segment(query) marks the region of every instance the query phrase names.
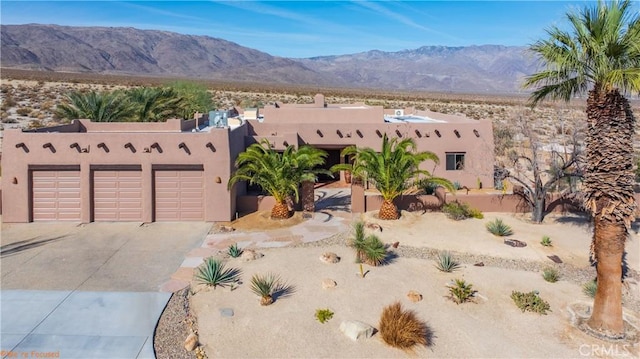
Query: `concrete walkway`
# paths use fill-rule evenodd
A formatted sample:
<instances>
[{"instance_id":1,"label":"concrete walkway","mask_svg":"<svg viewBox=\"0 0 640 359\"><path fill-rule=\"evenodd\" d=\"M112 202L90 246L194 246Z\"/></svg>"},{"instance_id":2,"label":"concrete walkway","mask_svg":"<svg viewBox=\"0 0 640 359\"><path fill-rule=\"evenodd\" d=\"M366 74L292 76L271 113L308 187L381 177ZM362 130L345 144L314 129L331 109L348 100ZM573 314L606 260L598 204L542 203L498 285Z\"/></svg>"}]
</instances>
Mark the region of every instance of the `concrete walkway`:
<instances>
[{"instance_id":1,"label":"concrete walkway","mask_svg":"<svg viewBox=\"0 0 640 359\"><path fill-rule=\"evenodd\" d=\"M155 223L142 226L138 223L93 223L82 225L56 222L52 223L3 224L0 252L2 271L0 298L0 349L2 358L28 358L47 357L78 358L154 358L153 337L156 324L171 295L167 292L159 292L159 286L167 280L184 259L184 254L200 243L210 230L211 224L199 222Z\"/></svg>"},{"instance_id":2,"label":"concrete walkway","mask_svg":"<svg viewBox=\"0 0 640 359\"><path fill-rule=\"evenodd\" d=\"M342 211L323 211L313 213L313 217L299 224L286 228L257 232L249 232L237 231L226 233L215 233L207 235L201 246L189 252L178 270L167 283L162 286L161 290L173 292L181 289L187 286L193 277L193 271L205 258L213 256L221 252L226 252L229 246L236 243L240 249L253 248L276 248L318 241L348 230L352 220L352 214Z\"/></svg>"}]
</instances>

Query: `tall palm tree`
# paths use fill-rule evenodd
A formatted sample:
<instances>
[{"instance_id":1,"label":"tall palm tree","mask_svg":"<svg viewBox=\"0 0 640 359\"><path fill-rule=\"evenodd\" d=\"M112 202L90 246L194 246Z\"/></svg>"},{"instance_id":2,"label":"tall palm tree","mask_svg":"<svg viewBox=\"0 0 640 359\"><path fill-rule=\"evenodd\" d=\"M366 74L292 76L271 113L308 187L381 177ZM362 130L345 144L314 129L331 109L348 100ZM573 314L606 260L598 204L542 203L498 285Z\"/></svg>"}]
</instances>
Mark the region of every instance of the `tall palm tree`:
<instances>
[{"instance_id":1,"label":"tall palm tree","mask_svg":"<svg viewBox=\"0 0 640 359\"><path fill-rule=\"evenodd\" d=\"M126 92L127 97L135 107L134 121L141 122L154 122L165 121L170 118L182 117L183 111L183 100L176 91L170 88L150 87L139 87L131 89Z\"/></svg>"},{"instance_id":2,"label":"tall palm tree","mask_svg":"<svg viewBox=\"0 0 640 359\"><path fill-rule=\"evenodd\" d=\"M571 30L565 31L557 27L548 28L548 39L537 41L529 48L546 63L545 69L526 78L525 87L537 87L530 97L533 104L548 98L569 101L574 95L588 92L586 113L588 129L586 141L585 202L593 217L592 259L596 265L598 288L595 296L592 314L587 323L592 330L601 335L618 338L624 335L621 292L622 260L629 227L634 218L636 205L634 201L633 140L635 120L628 101L623 94L640 93L640 19L637 11L633 11L631 1L598 2L597 6L566 14Z\"/></svg>"},{"instance_id":3,"label":"tall palm tree","mask_svg":"<svg viewBox=\"0 0 640 359\"><path fill-rule=\"evenodd\" d=\"M290 145L281 153L272 149L268 140L264 139L259 143L253 144L238 156L235 163L237 169L228 182L228 189L232 188L234 184L240 181L247 181L251 184L257 185L274 197L276 203L272 209L271 214L271 219L285 219L291 217L291 213L286 202L288 198L294 197L297 202L299 196L299 187L302 182L316 180L318 174L324 173L331 175L329 171L317 167L324 164L327 153L319 149L309 146L302 146L297 149Z\"/></svg>"},{"instance_id":4,"label":"tall palm tree","mask_svg":"<svg viewBox=\"0 0 640 359\"><path fill-rule=\"evenodd\" d=\"M96 122L110 122L129 121L133 115L134 109L123 93L118 91L114 92L101 92L92 91L88 92L72 92L66 95L66 102L57 106L56 112L60 118L69 119L89 119Z\"/></svg>"},{"instance_id":5,"label":"tall palm tree","mask_svg":"<svg viewBox=\"0 0 640 359\"><path fill-rule=\"evenodd\" d=\"M422 162L429 160L439 164L439 159L433 152L416 152L416 145L413 139L406 138L399 141L398 138L389 139L385 133L382 143L382 150L378 152L371 148L359 148L352 146L345 148L342 152L342 156L351 156L353 163L334 165L330 171L350 170L353 176L372 182L383 197L383 202L378 214L378 218L390 220L399 218L397 206L393 203L394 199L401 195L417 181L421 175L433 182L444 186L453 191L453 184L445 179L431 176L430 171L418 168Z\"/></svg>"}]
</instances>

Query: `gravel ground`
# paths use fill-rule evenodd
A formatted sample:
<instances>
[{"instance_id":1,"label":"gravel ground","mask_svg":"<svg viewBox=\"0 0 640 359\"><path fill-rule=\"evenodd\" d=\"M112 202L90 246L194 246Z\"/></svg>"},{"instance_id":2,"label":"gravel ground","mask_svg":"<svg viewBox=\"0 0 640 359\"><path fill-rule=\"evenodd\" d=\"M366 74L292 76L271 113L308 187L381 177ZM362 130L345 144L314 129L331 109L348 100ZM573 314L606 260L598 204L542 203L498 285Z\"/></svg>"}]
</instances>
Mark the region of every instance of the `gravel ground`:
<instances>
[{"instance_id":1,"label":"gravel ground","mask_svg":"<svg viewBox=\"0 0 640 359\"><path fill-rule=\"evenodd\" d=\"M155 333L154 340L154 347L157 359L192 359L197 358L195 352L187 352L184 348L184 341L190 333L191 328L197 332L196 322L196 318L190 314L188 294L189 294L188 288L174 293L171 297L159 320Z\"/></svg>"},{"instance_id":2,"label":"gravel ground","mask_svg":"<svg viewBox=\"0 0 640 359\"><path fill-rule=\"evenodd\" d=\"M190 315L188 295L188 288L173 294L159 321L154 338L154 347L156 351L157 358L186 359L198 358L195 352L187 352L184 348L184 340L190 332L190 327L197 332L196 318ZM561 280L566 280L581 285L595 278L596 274L594 267L579 268L566 263L556 264L503 258L490 256L451 252L455 259L462 264L471 265L481 262L486 266L529 271L540 272L545 268L553 266L560 272ZM436 260L440 251L430 248L420 248L401 245L393 250L399 257L416 258L430 260ZM351 233L347 231L320 241L295 245L294 248L307 248L326 247L336 245L347 245ZM640 300L633 298L628 290L624 290L623 302L624 306L636 312L640 312ZM636 271L630 270L627 276L628 281L640 282L640 274ZM269 251L278 249L261 249L261 251Z\"/></svg>"}]
</instances>

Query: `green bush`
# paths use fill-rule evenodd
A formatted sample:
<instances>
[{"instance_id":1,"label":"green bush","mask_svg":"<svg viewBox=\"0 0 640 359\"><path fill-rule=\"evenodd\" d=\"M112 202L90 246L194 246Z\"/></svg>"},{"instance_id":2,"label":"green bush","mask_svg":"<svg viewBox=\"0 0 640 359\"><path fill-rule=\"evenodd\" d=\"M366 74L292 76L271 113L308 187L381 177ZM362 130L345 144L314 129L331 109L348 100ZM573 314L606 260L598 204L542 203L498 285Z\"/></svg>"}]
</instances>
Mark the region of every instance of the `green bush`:
<instances>
[{"instance_id":1,"label":"green bush","mask_svg":"<svg viewBox=\"0 0 640 359\"><path fill-rule=\"evenodd\" d=\"M496 236L504 237L505 236L509 236L513 234L513 231L510 226L504 223L501 219L497 218L495 220L487 223L486 226L487 230L491 233Z\"/></svg>"},{"instance_id":2,"label":"green bush","mask_svg":"<svg viewBox=\"0 0 640 359\"><path fill-rule=\"evenodd\" d=\"M332 318L334 314L330 309L317 309L315 313L316 318L320 323L324 323Z\"/></svg>"},{"instance_id":3,"label":"green bush","mask_svg":"<svg viewBox=\"0 0 640 359\"><path fill-rule=\"evenodd\" d=\"M538 313L543 315L547 315L547 311L551 311L550 309L550 305L540 297L536 291L532 291L527 293L524 293L516 291L512 291L511 297L514 302L518 308L522 309L522 312L529 311Z\"/></svg>"},{"instance_id":4,"label":"green bush","mask_svg":"<svg viewBox=\"0 0 640 359\"><path fill-rule=\"evenodd\" d=\"M442 206L442 212L446 214L448 218L455 220L461 220L469 218L475 218L480 219L485 218L481 211L470 207L468 204L455 201L447 203Z\"/></svg>"},{"instance_id":5,"label":"green bush","mask_svg":"<svg viewBox=\"0 0 640 359\"><path fill-rule=\"evenodd\" d=\"M544 235L540 243L543 246L548 247L552 246L552 242L549 236L545 235Z\"/></svg>"},{"instance_id":6,"label":"green bush","mask_svg":"<svg viewBox=\"0 0 640 359\"><path fill-rule=\"evenodd\" d=\"M455 279L455 285L449 288L451 298L456 304L460 304L471 300L475 292L472 288L472 284L467 283L463 280Z\"/></svg>"},{"instance_id":7,"label":"green bush","mask_svg":"<svg viewBox=\"0 0 640 359\"><path fill-rule=\"evenodd\" d=\"M460 267L459 263L453 259L452 255L448 252L444 252L439 254L436 264L437 269L443 272L452 272Z\"/></svg>"},{"instance_id":8,"label":"green bush","mask_svg":"<svg viewBox=\"0 0 640 359\"><path fill-rule=\"evenodd\" d=\"M545 281L552 283L554 283L558 281L560 277L560 275L557 269L553 268L545 268L542 273L542 275Z\"/></svg>"}]
</instances>

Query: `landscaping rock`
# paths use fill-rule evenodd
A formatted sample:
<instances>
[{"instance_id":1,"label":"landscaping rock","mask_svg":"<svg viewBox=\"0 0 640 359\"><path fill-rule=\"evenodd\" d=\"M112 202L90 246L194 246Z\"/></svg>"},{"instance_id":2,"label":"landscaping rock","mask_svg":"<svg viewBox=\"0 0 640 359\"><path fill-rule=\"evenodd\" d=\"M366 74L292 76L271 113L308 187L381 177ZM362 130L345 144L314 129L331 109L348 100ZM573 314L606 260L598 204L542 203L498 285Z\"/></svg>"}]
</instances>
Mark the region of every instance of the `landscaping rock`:
<instances>
[{"instance_id":1,"label":"landscaping rock","mask_svg":"<svg viewBox=\"0 0 640 359\"><path fill-rule=\"evenodd\" d=\"M223 317L232 317L234 316L234 312L232 308L221 308L220 311L220 315Z\"/></svg>"},{"instance_id":2,"label":"landscaping rock","mask_svg":"<svg viewBox=\"0 0 640 359\"><path fill-rule=\"evenodd\" d=\"M397 249L399 245L399 242L397 241L393 243L392 246L395 250L396 247Z\"/></svg>"},{"instance_id":3,"label":"landscaping rock","mask_svg":"<svg viewBox=\"0 0 640 359\"><path fill-rule=\"evenodd\" d=\"M330 279L324 279L322 282L322 288L324 289L328 289L333 288L337 286L337 284L334 280Z\"/></svg>"},{"instance_id":4,"label":"landscaping rock","mask_svg":"<svg viewBox=\"0 0 640 359\"><path fill-rule=\"evenodd\" d=\"M423 298L423 296L419 293L415 291L411 290L407 293L407 296L410 301L415 303L421 301Z\"/></svg>"},{"instance_id":5,"label":"landscaping rock","mask_svg":"<svg viewBox=\"0 0 640 359\"><path fill-rule=\"evenodd\" d=\"M527 244L526 243L516 239L504 239L504 244L517 248L526 247Z\"/></svg>"},{"instance_id":6,"label":"landscaping rock","mask_svg":"<svg viewBox=\"0 0 640 359\"><path fill-rule=\"evenodd\" d=\"M189 352L194 351L198 344L198 339L196 334L194 333L190 333L185 340L184 345L185 350Z\"/></svg>"},{"instance_id":7,"label":"landscaping rock","mask_svg":"<svg viewBox=\"0 0 640 359\"><path fill-rule=\"evenodd\" d=\"M556 255L550 255L552 256L547 256L547 258L548 258L555 263L560 264L564 262Z\"/></svg>"},{"instance_id":8,"label":"landscaping rock","mask_svg":"<svg viewBox=\"0 0 640 359\"><path fill-rule=\"evenodd\" d=\"M222 225L219 228L219 232L223 233L227 233L235 231L235 228L230 226Z\"/></svg>"},{"instance_id":9,"label":"landscaping rock","mask_svg":"<svg viewBox=\"0 0 640 359\"><path fill-rule=\"evenodd\" d=\"M340 257L336 256L338 255L332 252L325 252L320 256L320 260L325 263L332 264L338 263L340 261Z\"/></svg>"},{"instance_id":10,"label":"landscaping rock","mask_svg":"<svg viewBox=\"0 0 640 359\"><path fill-rule=\"evenodd\" d=\"M374 230L378 230L378 231L382 232L382 227L379 225L375 223L366 223L365 226L366 228Z\"/></svg>"},{"instance_id":11,"label":"landscaping rock","mask_svg":"<svg viewBox=\"0 0 640 359\"><path fill-rule=\"evenodd\" d=\"M245 249L241 255L240 258L245 261L249 261L258 259L263 257L264 256L263 254L251 249Z\"/></svg>"},{"instance_id":12,"label":"landscaping rock","mask_svg":"<svg viewBox=\"0 0 640 359\"><path fill-rule=\"evenodd\" d=\"M351 339L355 341L361 338L369 338L373 335L375 328L368 324L359 321L351 320L346 320L341 323L339 328L341 332Z\"/></svg>"},{"instance_id":13,"label":"landscaping rock","mask_svg":"<svg viewBox=\"0 0 640 359\"><path fill-rule=\"evenodd\" d=\"M473 265L475 266L482 267L484 266L484 262L480 261L482 262L478 262Z\"/></svg>"}]
</instances>

